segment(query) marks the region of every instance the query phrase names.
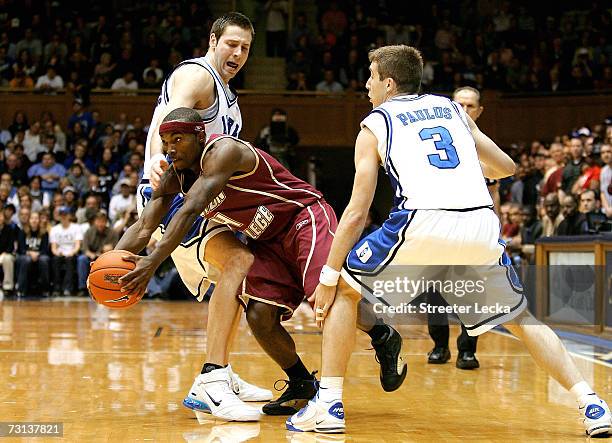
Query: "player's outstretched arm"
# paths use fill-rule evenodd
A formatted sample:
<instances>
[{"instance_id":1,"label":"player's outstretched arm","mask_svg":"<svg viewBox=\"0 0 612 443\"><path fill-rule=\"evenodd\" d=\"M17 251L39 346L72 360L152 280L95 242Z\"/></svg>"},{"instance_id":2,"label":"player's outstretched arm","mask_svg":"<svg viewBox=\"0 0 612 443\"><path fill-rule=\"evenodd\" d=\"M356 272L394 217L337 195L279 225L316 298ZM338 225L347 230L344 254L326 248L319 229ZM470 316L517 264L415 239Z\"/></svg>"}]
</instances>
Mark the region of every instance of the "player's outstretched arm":
<instances>
[{"instance_id":1,"label":"player's outstretched arm","mask_svg":"<svg viewBox=\"0 0 612 443\"><path fill-rule=\"evenodd\" d=\"M161 112L162 117L166 115L172 110L182 107L205 109L214 103L215 97L215 86L214 81L210 73L204 69L196 65L185 65L178 68L173 74L171 78L171 96L170 100L164 107ZM160 183L161 177L168 165L163 154L161 139L160 137L152 137L150 144L151 166L150 177L152 188L157 189ZM150 130L157 134L163 118L160 118Z\"/></svg>"},{"instance_id":2,"label":"player's outstretched arm","mask_svg":"<svg viewBox=\"0 0 612 443\"><path fill-rule=\"evenodd\" d=\"M136 254L145 248L151 237L159 225L163 217L168 211L175 196L180 190L180 185L176 176L175 170L172 168L164 173L159 187L145 207L141 216L123 235L114 249L129 251Z\"/></svg>"},{"instance_id":3,"label":"player's outstretched arm","mask_svg":"<svg viewBox=\"0 0 612 443\"><path fill-rule=\"evenodd\" d=\"M368 212L373 200L376 188L380 160L377 150L377 140L375 135L365 126L360 132L357 138L355 148L355 166L356 170L351 198L340 220L327 261L327 266L336 271L340 270L348 254L359 238L365 226ZM319 284L315 292L315 311L317 315L317 324L320 326L334 300L336 287Z\"/></svg>"},{"instance_id":4,"label":"player's outstretched arm","mask_svg":"<svg viewBox=\"0 0 612 443\"><path fill-rule=\"evenodd\" d=\"M484 176L490 179L500 179L515 174L516 166L513 160L497 146L497 144L481 131L470 117L466 115L470 129L476 145L477 153L483 167Z\"/></svg>"}]
</instances>

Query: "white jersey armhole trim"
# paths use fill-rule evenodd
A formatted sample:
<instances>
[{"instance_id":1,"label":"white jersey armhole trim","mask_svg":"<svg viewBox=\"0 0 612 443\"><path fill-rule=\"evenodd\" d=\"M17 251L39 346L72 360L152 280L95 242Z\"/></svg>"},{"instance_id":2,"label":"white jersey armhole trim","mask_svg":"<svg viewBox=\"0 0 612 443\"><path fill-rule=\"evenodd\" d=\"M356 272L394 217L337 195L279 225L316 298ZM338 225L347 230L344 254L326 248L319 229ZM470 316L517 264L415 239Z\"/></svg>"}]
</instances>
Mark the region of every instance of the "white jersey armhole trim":
<instances>
[{"instance_id":1,"label":"white jersey armhole trim","mask_svg":"<svg viewBox=\"0 0 612 443\"><path fill-rule=\"evenodd\" d=\"M379 107L372 110L361 123L361 128L367 127L371 131L375 137L377 141L377 146L376 148L380 163L385 170L387 169L387 161L389 153L390 141L391 125L391 121L390 116L388 117L388 113L383 108ZM368 124L365 120L373 114L377 114L381 116L385 124L386 132L384 140L381 140L377 134L377 131ZM382 157L380 148L381 144L385 144L385 158Z\"/></svg>"},{"instance_id":2,"label":"white jersey armhole trim","mask_svg":"<svg viewBox=\"0 0 612 443\"><path fill-rule=\"evenodd\" d=\"M458 115L461 121L470 135L471 136L473 135L472 134L468 124L467 119L465 115L465 111L458 105L458 103L450 99L448 99L450 102L455 111Z\"/></svg>"}]
</instances>

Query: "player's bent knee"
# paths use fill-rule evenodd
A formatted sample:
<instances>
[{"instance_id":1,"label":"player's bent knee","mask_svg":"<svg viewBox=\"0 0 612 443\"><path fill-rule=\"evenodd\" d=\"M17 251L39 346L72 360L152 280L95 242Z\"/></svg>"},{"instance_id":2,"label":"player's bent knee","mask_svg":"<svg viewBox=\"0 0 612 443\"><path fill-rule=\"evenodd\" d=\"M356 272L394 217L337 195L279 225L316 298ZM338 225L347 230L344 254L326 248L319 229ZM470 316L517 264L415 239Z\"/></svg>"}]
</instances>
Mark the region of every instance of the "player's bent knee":
<instances>
[{"instance_id":1,"label":"player's bent knee","mask_svg":"<svg viewBox=\"0 0 612 443\"><path fill-rule=\"evenodd\" d=\"M239 249L228 258L223 264L223 271L230 270L242 273L246 276L254 261L254 256L251 252L247 250Z\"/></svg>"}]
</instances>

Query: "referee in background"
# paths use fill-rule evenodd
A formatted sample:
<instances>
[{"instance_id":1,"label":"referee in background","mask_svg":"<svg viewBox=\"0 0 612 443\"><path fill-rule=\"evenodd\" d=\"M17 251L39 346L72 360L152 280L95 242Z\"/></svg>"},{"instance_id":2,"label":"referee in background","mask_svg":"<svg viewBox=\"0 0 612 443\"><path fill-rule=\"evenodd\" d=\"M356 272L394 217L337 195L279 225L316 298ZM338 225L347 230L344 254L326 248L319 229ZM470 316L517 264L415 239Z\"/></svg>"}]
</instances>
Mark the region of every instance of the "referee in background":
<instances>
[{"instance_id":1,"label":"referee in background","mask_svg":"<svg viewBox=\"0 0 612 443\"><path fill-rule=\"evenodd\" d=\"M437 312L428 314L428 327L429 333L434 342L434 348L428 353L428 364L445 364L451 357L449 346L449 327L447 314ZM460 369L477 369L480 365L475 355L478 337L472 337L468 335L465 327L461 324L461 333L457 339L458 356L456 362L456 367ZM455 90L453 94L453 100L459 103L472 120L476 121L482 113L484 108L481 104L479 90L466 85ZM496 213L499 214L499 186L496 180L490 180L486 179L488 188L494 203ZM438 292L430 290L427 294L429 304L440 306L446 304Z\"/></svg>"}]
</instances>

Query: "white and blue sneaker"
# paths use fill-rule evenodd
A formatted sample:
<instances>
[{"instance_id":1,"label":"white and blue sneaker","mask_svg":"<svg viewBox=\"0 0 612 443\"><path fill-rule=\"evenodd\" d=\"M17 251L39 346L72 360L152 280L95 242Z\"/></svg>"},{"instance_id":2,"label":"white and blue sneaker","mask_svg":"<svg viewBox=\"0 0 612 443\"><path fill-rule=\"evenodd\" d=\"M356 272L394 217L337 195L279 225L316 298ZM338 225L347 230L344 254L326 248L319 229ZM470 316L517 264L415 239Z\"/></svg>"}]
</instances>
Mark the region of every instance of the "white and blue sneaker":
<instances>
[{"instance_id":1,"label":"white and blue sneaker","mask_svg":"<svg viewBox=\"0 0 612 443\"><path fill-rule=\"evenodd\" d=\"M345 428L344 409L342 401L339 399L328 403L320 400L318 394L303 408L286 421L286 427L288 431L304 432L313 431L319 433L345 433Z\"/></svg>"},{"instance_id":2,"label":"white and blue sneaker","mask_svg":"<svg viewBox=\"0 0 612 443\"><path fill-rule=\"evenodd\" d=\"M259 409L248 405L238 398L231 386L232 382L230 372L227 367L213 370L207 373L198 375L190 392L190 396L182 402L185 406L198 412L204 412L209 413L218 418L229 421L258 421L261 417L261 413Z\"/></svg>"},{"instance_id":3,"label":"white and blue sneaker","mask_svg":"<svg viewBox=\"0 0 612 443\"><path fill-rule=\"evenodd\" d=\"M227 369L230 379L230 385L232 389L237 395L240 400L245 401L270 401L274 396L270 390L264 389L248 383L241 379L237 374L232 371L231 364L223 369ZM206 398L198 395L199 375L195 380L188 394L183 401L184 406L195 411L210 413L210 408L206 402Z\"/></svg>"},{"instance_id":4,"label":"white and blue sneaker","mask_svg":"<svg viewBox=\"0 0 612 443\"><path fill-rule=\"evenodd\" d=\"M592 436L607 433L612 429L612 415L608 406L604 400L600 399L595 393L587 395L581 398L579 409L587 435Z\"/></svg>"},{"instance_id":5,"label":"white and blue sneaker","mask_svg":"<svg viewBox=\"0 0 612 443\"><path fill-rule=\"evenodd\" d=\"M271 390L265 389L246 382L237 374L232 370L231 365L228 364L228 369L232 382L232 387L238 396L239 399L246 402L256 402L269 401L273 399L273 394Z\"/></svg>"}]
</instances>

